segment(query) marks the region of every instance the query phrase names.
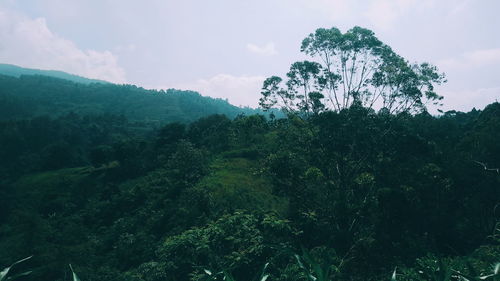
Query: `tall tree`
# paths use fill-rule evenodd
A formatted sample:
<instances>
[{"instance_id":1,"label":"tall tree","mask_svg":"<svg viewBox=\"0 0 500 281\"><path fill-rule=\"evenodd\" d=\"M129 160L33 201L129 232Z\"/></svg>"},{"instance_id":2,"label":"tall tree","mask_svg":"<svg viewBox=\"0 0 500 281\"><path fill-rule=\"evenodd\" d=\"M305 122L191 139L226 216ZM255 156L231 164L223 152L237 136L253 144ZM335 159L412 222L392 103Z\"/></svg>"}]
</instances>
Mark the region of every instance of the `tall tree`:
<instances>
[{"instance_id":1,"label":"tall tree","mask_svg":"<svg viewBox=\"0 0 500 281\"><path fill-rule=\"evenodd\" d=\"M344 33L334 27L330 29L321 28L312 33L302 41L301 51L311 57L312 61L294 62L287 74L288 81L282 86L283 78L272 76L264 81L260 104L265 110L278 106L289 112L316 113L326 110L339 111L356 104L371 108L384 108L392 113L424 111L429 101L438 104L442 97L435 93L434 85L445 82L444 74L439 73L437 68L429 63L411 64L378 39L371 30L359 27L355 27Z\"/></svg>"}]
</instances>

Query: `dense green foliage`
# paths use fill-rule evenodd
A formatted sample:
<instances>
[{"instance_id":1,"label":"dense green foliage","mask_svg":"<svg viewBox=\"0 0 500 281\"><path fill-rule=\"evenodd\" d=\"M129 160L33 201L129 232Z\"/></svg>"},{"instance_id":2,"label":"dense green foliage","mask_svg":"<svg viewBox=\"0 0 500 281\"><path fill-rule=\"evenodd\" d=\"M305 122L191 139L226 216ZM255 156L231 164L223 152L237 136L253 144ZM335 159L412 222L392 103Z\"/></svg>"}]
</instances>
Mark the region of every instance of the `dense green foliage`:
<instances>
[{"instance_id":1,"label":"dense green foliage","mask_svg":"<svg viewBox=\"0 0 500 281\"><path fill-rule=\"evenodd\" d=\"M224 114L231 118L235 117L240 114L255 114L261 111L249 108L241 108L231 105L226 100L203 97L198 93L191 91L183 91L171 89L164 91L148 90L130 85L122 85L95 83L83 84L51 77L34 75L22 76L18 78L0 75L0 120L31 118L35 116L47 116L57 117L71 113L83 115L98 115L103 114L122 115L132 121L146 123L151 126L164 124L168 122L191 122L211 114Z\"/></svg>"},{"instance_id":2,"label":"dense green foliage","mask_svg":"<svg viewBox=\"0 0 500 281\"><path fill-rule=\"evenodd\" d=\"M205 117L189 124L171 123L158 129L138 126L122 117L110 115L82 116L75 114L0 122L2 180L0 190L0 265L8 265L14 260L33 255L18 271L33 270L24 280L70 280L71 274L67 265L71 263L81 280L218 280L214 273L225 273L236 280L247 280L268 275L267 280L310 280L309 275L324 280L389 280L396 266L396 280L443 280L436 277L457 271L467 275L482 276L490 273L490 266L500 258L500 237L498 206L500 195L500 176L494 168L500 167L500 104L494 102L482 111L449 112L437 118L425 113L414 116L407 114L392 115L357 106L337 112L325 112L305 120L291 114L287 119L267 120L261 115L241 116L233 120L221 115ZM209 277L205 268L215 275Z\"/></svg>"}]
</instances>

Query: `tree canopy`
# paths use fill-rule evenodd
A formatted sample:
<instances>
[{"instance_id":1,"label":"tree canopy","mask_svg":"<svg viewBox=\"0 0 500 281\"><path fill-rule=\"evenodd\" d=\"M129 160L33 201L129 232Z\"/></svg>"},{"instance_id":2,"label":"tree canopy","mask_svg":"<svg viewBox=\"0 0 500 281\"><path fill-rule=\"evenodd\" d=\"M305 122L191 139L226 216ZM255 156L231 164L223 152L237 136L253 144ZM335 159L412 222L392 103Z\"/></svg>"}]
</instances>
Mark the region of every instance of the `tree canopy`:
<instances>
[{"instance_id":1,"label":"tree canopy","mask_svg":"<svg viewBox=\"0 0 500 281\"><path fill-rule=\"evenodd\" d=\"M390 47L379 40L371 30L356 26L344 33L334 27L329 29L319 28L304 39L300 50L312 59L292 63L285 82L281 77L273 76L266 79L263 84L260 106L268 110L274 107L279 107L288 112L299 112L309 114L316 114L323 111L340 111L349 107L354 104L359 104L365 107L383 109L391 113L410 112L420 112L426 109L426 105L432 103L438 105L442 98L434 90L434 86L445 82L445 76L434 66L428 63L411 63L393 51Z\"/></svg>"},{"instance_id":2,"label":"tree canopy","mask_svg":"<svg viewBox=\"0 0 500 281\"><path fill-rule=\"evenodd\" d=\"M288 118L269 120L260 115L242 116L233 119L220 115L207 116L191 123L171 123L156 129L142 130L122 116L105 115L81 116L76 114L0 122L0 266L7 265L20 258L35 255L25 266L34 272L23 280L67 280L71 273L66 264L71 263L82 280L162 281L167 280L222 280L207 278L206 269L212 272L229 272L237 281L245 281L260 273L267 262L268 281L301 281L314 279L351 281L388 280L397 265L397 280L437 280L429 277L445 266L469 275L478 276L471 268L487 273L500 255L500 224L498 215L500 176L497 171L500 166L500 103L493 103L483 110L466 113L448 112L437 118L426 113L392 115L357 106L338 112L327 111L303 119L293 115ZM306 272L296 260L297 254L305 268L323 270L323 279L318 272ZM442 256L443 264L436 263Z\"/></svg>"}]
</instances>

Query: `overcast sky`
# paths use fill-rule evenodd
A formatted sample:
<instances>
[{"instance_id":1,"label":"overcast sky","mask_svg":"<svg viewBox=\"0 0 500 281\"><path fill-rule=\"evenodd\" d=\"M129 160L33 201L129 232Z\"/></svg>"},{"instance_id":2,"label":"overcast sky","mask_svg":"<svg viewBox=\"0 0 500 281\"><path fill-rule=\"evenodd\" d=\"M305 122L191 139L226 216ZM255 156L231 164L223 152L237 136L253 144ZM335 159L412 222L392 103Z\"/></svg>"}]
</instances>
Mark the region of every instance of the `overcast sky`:
<instances>
[{"instance_id":1,"label":"overcast sky","mask_svg":"<svg viewBox=\"0 0 500 281\"><path fill-rule=\"evenodd\" d=\"M233 104L256 106L264 78L276 74L281 75L287 71L291 63L303 58L299 50L302 39L319 27L339 27L343 32L356 25L372 29L378 38L411 62L431 62L447 75L448 83L438 89L438 93L445 96L443 110L454 109L468 111L473 107L482 108L500 97L500 0L251 0L39 0L0 0L0 62L35 68L62 70L87 77L107 80L112 82L134 84L148 88L176 88L196 90L204 95L226 98Z\"/></svg>"}]
</instances>

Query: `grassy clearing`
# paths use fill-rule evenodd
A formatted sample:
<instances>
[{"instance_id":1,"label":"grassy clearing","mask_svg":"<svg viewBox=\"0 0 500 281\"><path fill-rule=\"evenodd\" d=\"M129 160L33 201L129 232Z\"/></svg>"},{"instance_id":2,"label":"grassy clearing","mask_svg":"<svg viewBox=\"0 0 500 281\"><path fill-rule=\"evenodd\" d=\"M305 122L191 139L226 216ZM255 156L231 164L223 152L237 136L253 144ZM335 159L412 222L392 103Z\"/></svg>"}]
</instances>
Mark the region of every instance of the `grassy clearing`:
<instances>
[{"instance_id":1,"label":"grassy clearing","mask_svg":"<svg viewBox=\"0 0 500 281\"><path fill-rule=\"evenodd\" d=\"M17 182L17 187L27 187L37 185L42 187L47 186L51 186L59 184L63 182L77 182L85 177L89 175L94 171L94 167L79 167L75 168L70 168L58 170L49 171L40 173L32 174L27 175L20 178Z\"/></svg>"},{"instance_id":2,"label":"grassy clearing","mask_svg":"<svg viewBox=\"0 0 500 281\"><path fill-rule=\"evenodd\" d=\"M263 212L275 212L280 215L285 213L289 204L286 199L278 197L272 194L272 185L266 178L259 173L258 166L258 162L244 158L225 158L215 160L211 166L212 173L201 180L197 187L207 189L212 197L215 203L221 207L216 209L236 210L240 209L243 210Z\"/></svg>"}]
</instances>

